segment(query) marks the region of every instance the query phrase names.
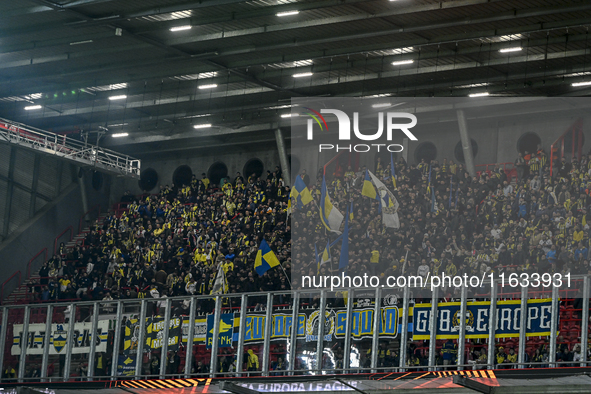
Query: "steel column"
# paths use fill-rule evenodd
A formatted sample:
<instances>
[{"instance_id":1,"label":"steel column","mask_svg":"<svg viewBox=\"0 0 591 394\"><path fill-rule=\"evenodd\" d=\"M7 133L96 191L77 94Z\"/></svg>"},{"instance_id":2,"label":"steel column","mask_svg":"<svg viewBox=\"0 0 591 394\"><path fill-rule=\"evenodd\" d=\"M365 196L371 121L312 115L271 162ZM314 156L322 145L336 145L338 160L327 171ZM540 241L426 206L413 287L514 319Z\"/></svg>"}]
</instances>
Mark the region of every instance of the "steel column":
<instances>
[{"instance_id":1,"label":"steel column","mask_svg":"<svg viewBox=\"0 0 591 394\"><path fill-rule=\"evenodd\" d=\"M30 316L30 306L26 306L24 310L23 326L20 337L20 345L21 345L19 361L18 372L18 383L23 382L24 375L25 371L26 359L26 353L28 345L29 340L28 336ZM5 338L0 338L1 341Z\"/></svg>"},{"instance_id":2,"label":"steel column","mask_svg":"<svg viewBox=\"0 0 591 394\"><path fill-rule=\"evenodd\" d=\"M123 305L122 301L118 301L117 303L116 322L113 343L112 357L111 374L111 380L115 380L117 372L117 362L119 354L119 350L121 341L121 334L123 315ZM138 364L140 367L141 372L141 348L142 350L141 342L138 342L138 348L136 356L136 375Z\"/></svg>"},{"instance_id":3,"label":"steel column","mask_svg":"<svg viewBox=\"0 0 591 394\"><path fill-rule=\"evenodd\" d=\"M527 302L528 292L528 288L522 285L521 292L521 314L520 319L519 338L518 361L519 365L517 368L523 369L525 366L520 364L526 362L525 361L525 356L526 340L527 340L526 336L527 326L526 328L527 320L528 307Z\"/></svg>"},{"instance_id":4,"label":"steel column","mask_svg":"<svg viewBox=\"0 0 591 394\"><path fill-rule=\"evenodd\" d=\"M581 322L581 355L583 363L581 363L581 366L586 366L586 362L588 361L587 355L588 339L588 330L589 310L589 306L590 278L587 274L583 280L583 292Z\"/></svg>"},{"instance_id":5,"label":"steel column","mask_svg":"<svg viewBox=\"0 0 591 394\"><path fill-rule=\"evenodd\" d=\"M93 312L91 332L90 339L90 350L88 358L88 365L87 376L90 377L96 376L94 374L95 365L94 361L96 349L97 331L98 322L99 316L99 305L101 304L95 302L93 306ZM112 360L115 362L115 359Z\"/></svg>"},{"instance_id":6,"label":"steel column","mask_svg":"<svg viewBox=\"0 0 591 394\"><path fill-rule=\"evenodd\" d=\"M78 178L78 183L80 191L81 197L82 206L85 213L89 211L88 205L88 201L86 189L86 182L85 175L86 177L86 172L83 167L79 167L79 174L80 176L80 171L82 176ZM87 218L86 216L83 219L85 223Z\"/></svg>"},{"instance_id":7,"label":"steel column","mask_svg":"<svg viewBox=\"0 0 591 394\"><path fill-rule=\"evenodd\" d=\"M72 309L70 309L70 315L68 323L68 330L66 344L66 351L64 367L63 375L63 379L66 383L69 380L70 374L71 363L74 333L76 312L76 305L72 303L68 306Z\"/></svg>"},{"instance_id":8,"label":"steel column","mask_svg":"<svg viewBox=\"0 0 591 394\"><path fill-rule=\"evenodd\" d=\"M272 323L273 296L272 293L267 293L267 300L266 313L264 333L263 352L262 357L263 357L262 364L262 376L269 376L270 339L271 335Z\"/></svg>"},{"instance_id":9,"label":"steel column","mask_svg":"<svg viewBox=\"0 0 591 394\"><path fill-rule=\"evenodd\" d=\"M210 365L210 377L213 378L217 369L217 355L218 351L219 335L221 315L221 305L222 301L220 296L216 294L215 301L214 316L214 320L212 340L211 348Z\"/></svg>"},{"instance_id":10,"label":"steel column","mask_svg":"<svg viewBox=\"0 0 591 394\"><path fill-rule=\"evenodd\" d=\"M321 374L322 365L324 349L324 327L326 319L326 290L322 290L320 296L320 305L318 319L318 331L317 333L318 337L317 341L316 358L316 371L314 371L314 374Z\"/></svg>"},{"instance_id":11,"label":"steel column","mask_svg":"<svg viewBox=\"0 0 591 394\"><path fill-rule=\"evenodd\" d=\"M190 302L189 324L188 329L186 349L185 362L185 368L184 372L185 374L185 378L189 378L191 373L193 358L193 344L194 332L196 316L196 302L195 297L191 297Z\"/></svg>"},{"instance_id":12,"label":"steel column","mask_svg":"<svg viewBox=\"0 0 591 394\"><path fill-rule=\"evenodd\" d=\"M461 296L460 307L461 321L459 329L459 334L457 348L457 356L456 365L460 366L464 364L465 347L466 319L467 309L467 285L461 287Z\"/></svg>"},{"instance_id":13,"label":"steel column","mask_svg":"<svg viewBox=\"0 0 591 394\"><path fill-rule=\"evenodd\" d=\"M489 321L488 353L487 358L488 365L488 369L494 369L495 365L494 359L495 353L495 339L496 335L497 313L497 281L491 281L490 298Z\"/></svg>"},{"instance_id":14,"label":"steel column","mask_svg":"<svg viewBox=\"0 0 591 394\"><path fill-rule=\"evenodd\" d=\"M164 379L166 377L166 373L168 353L168 343L170 323L171 313L171 299L167 297L166 302L166 308L164 316L164 327L163 325L164 331L162 337L163 338L161 354L160 373L160 379Z\"/></svg>"},{"instance_id":15,"label":"steel column","mask_svg":"<svg viewBox=\"0 0 591 394\"><path fill-rule=\"evenodd\" d=\"M145 338L146 323L147 299L141 299L140 313L138 319L139 326L138 343L138 347L136 355L136 359L135 380L139 379L142 374L143 370L143 358ZM119 312L120 308L118 306L118 318L120 317Z\"/></svg>"},{"instance_id":16,"label":"steel column","mask_svg":"<svg viewBox=\"0 0 591 394\"><path fill-rule=\"evenodd\" d=\"M473 159L473 154L471 140L469 136L466 118L465 115L464 110L461 109L457 111L458 124L463 151L466 168L471 177L476 176L476 172Z\"/></svg>"},{"instance_id":17,"label":"steel column","mask_svg":"<svg viewBox=\"0 0 591 394\"><path fill-rule=\"evenodd\" d=\"M403 298L402 313L401 336L399 354L399 363L398 367L404 368L405 364L408 338L408 328L409 306L409 296L410 290L408 286L403 287Z\"/></svg>"},{"instance_id":18,"label":"steel column","mask_svg":"<svg viewBox=\"0 0 591 394\"><path fill-rule=\"evenodd\" d=\"M556 361L556 352L557 328L559 308L558 299L558 287L556 287L554 281L552 281L552 289L551 324L551 332L549 340L550 342L549 356L550 368L554 368L558 365L554 364Z\"/></svg>"},{"instance_id":19,"label":"steel column","mask_svg":"<svg viewBox=\"0 0 591 394\"><path fill-rule=\"evenodd\" d=\"M287 361L289 370L295 370L295 364L297 348L297 335L298 327L299 311L300 293L297 291L295 291L293 296L292 315L292 322L290 334L289 352ZM295 374L293 372L289 372L290 376Z\"/></svg>"},{"instance_id":20,"label":"steel column","mask_svg":"<svg viewBox=\"0 0 591 394\"><path fill-rule=\"evenodd\" d=\"M2 380L2 376L4 371L4 362L5 348L7 337L8 313L9 309L6 307L2 307L2 318L0 330L0 381ZM47 332L46 335L46 342L47 340Z\"/></svg>"},{"instance_id":21,"label":"steel column","mask_svg":"<svg viewBox=\"0 0 591 394\"><path fill-rule=\"evenodd\" d=\"M53 309L53 304L47 304L46 320L45 331L43 343L43 350L41 370L41 378L47 378L48 361L49 357L49 339L51 334ZM42 381L47 381L44 379L42 379Z\"/></svg>"},{"instance_id":22,"label":"steel column","mask_svg":"<svg viewBox=\"0 0 591 394\"><path fill-rule=\"evenodd\" d=\"M236 359L236 372L243 372L244 354L244 339L246 328L246 318L248 303L248 297L245 293L241 297L241 304L239 329L237 350ZM241 374L237 374L237 376L241 376Z\"/></svg>"},{"instance_id":23,"label":"steel column","mask_svg":"<svg viewBox=\"0 0 591 394\"><path fill-rule=\"evenodd\" d=\"M432 299L431 312L429 320L430 339L429 342L429 350L428 363L430 372L436 370L435 362L436 342L436 323L438 315L438 298L439 288L435 287L432 292Z\"/></svg>"},{"instance_id":24,"label":"steel column","mask_svg":"<svg viewBox=\"0 0 591 394\"><path fill-rule=\"evenodd\" d=\"M350 365L351 345L351 338L353 317L352 315L354 299L354 289L350 288L347 292L346 321L344 344L343 365L343 372L345 373L349 372Z\"/></svg>"},{"instance_id":25,"label":"steel column","mask_svg":"<svg viewBox=\"0 0 591 394\"><path fill-rule=\"evenodd\" d=\"M373 329L371 351L371 363L372 373L376 373L378 365L379 337L381 318L381 287L377 287L375 290L375 295L373 317Z\"/></svg>"},{"instance_id":26,"label":"steel column","mask_svg":"<svg viewBox=\"0 0 591 394\"><path fill-rule=\"evenodd\" d=\"M290 174L291 169L286 150L284 138L282 134L281 128L277 128L275 131L275 137L277 145L280 161L282 173L282 177L285 185L291 185ZM243 175L248 176L248 173Z\"/></svg>"}]
</instances>

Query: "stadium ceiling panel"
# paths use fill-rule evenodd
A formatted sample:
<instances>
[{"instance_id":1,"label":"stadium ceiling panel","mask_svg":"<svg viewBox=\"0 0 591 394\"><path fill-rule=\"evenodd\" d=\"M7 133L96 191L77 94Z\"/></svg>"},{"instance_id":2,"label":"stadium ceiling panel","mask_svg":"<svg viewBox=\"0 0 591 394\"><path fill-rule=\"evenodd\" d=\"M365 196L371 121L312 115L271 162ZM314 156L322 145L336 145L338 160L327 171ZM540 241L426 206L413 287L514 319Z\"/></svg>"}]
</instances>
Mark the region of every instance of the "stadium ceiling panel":
<instances>
[{"instance_id":1,"label":"stadium ceiling panel","mask_svg":"<svg viewBox=\"0 0 591 394\"><path fill-rule=\"evenodd\" d=\"M1 25L0 30L0 116L59 134L104 130L109 134L128 134L124 139L104 138L103 143L124 152L153 151L149 145L159 141L160 147L174 149L174 140L203 139L205 143L223 145L232 133L253 143L269 140L269 130L290 125L280 115L289 111L290 98L305 96L438 96L465 97L470 93L486 91L492 96L587 96L591 88L571 84L591 79L591 55L588 29L591 24L591 1L534 0L526 2L503 0L410 1L362 0L204 0L200 1L162 0L147 2L136 0L24 0L0 4ZM194 129L194 125L211 124L210 128Z\"/></svg>"}]
</instances>

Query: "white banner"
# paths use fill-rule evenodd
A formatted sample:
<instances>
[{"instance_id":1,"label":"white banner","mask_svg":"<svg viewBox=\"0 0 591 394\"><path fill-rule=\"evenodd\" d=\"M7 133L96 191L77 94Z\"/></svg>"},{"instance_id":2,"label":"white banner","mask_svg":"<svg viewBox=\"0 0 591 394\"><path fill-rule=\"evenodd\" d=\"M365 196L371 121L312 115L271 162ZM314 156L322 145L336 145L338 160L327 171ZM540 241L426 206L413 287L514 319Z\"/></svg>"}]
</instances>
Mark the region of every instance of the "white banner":
<instances>
[{"instance_id":1,"label":"white banner","mask_svg":"<svg viewBox=\"0 0 591 394\"><path fill-rule=\"evenodd\" d=\"M65 354L68 341L68 336L69 324L52 324L50 334L46 335L45 328L45 324L29 324L29 329L27 343L27 355L43 354L46 337L49 341L49 354L54 355ZM92 323L75 323L74 328L74 339L72 349L73 354L89 353L91 340L94 338L96 345L95 352L106 352L107 345L109 321L103 320L98 322L96 335L92 335ZM21 340L23 324L15 324L13 327L13 343L11 350L11 355L20 355L21 351Z\"/></svg>"}]
</instances>

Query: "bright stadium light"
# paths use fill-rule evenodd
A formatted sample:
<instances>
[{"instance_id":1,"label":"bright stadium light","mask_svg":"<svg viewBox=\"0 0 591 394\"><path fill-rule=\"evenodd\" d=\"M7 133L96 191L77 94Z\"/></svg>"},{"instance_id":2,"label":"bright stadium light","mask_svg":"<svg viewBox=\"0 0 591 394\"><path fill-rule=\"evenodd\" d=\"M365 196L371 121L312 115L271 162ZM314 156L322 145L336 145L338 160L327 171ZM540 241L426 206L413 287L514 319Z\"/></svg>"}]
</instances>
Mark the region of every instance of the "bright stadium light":
<instances>
[{"instance_id":1,"label":"bright stadium light","mask_svg":"<svg viewBox=\"0 0 591 394\"><path fill-rule=\"evenodd\" d=\"M389 103L377 103L372 105L372 108L383 108L391 106L391 104Z\"/></svg>"},{"instance_id":2,"label":"bright stadium light","mask_svg":"<svg viewBox=\"0 0 591 394\"><path fill-rule=\"evenodd\" d=\"M110 95L109 100L122 100L127 98L127 96L125 95L117 95L113 96L111 96Z\"/></svg>"},{"instance_id":3,"label":"bright stadium light","mask_svg":"<svg viewBox=\"0 0 591 394\"><path fill-rule=\"evenodd\" d=\"M281 12L277 13L276 16L280 17L294 15L300 14L298 10L291 10L293 11L289 11Z\"/></svg>"},{"instance_id":4,"label":"bright stadium light","mask_svg":"<svg viewBox=\"0 0 591 394\"><path fill-rule=\"evenodd\" d=\"M510 48L504 48L499 50L500 53L503 53L516 52L520 51L524 48L520 47L512 47Z\"/></svg>"},{"instance_id":5,"label":"bright stadium light","mask_svg":"<svg viewBox=\"0 0 591 394\"><path fill-rule=\"evenodd\" d=\"M298 115L299 114L295 114L287 113L288 114L283 114L282 113L281 118L286 118L297 117Z\"/></svg>"},{"instance_id":6,"label":"bright stadium light","mask_svg":"<svg viewBox=\"0 0 591 394\"><path fill-rule=\"evenodd\" d=\"M571 84L571 86L575 87L582 86L587 86L591 85L591 81L587 81L585 82L576 82Z\"/></svg>"},{"instance_id":7,"label":"bright stadium light","mask_svg":"<svg viewBox=\"0 0 591 394\"><path fill-rule=\"evenodd\" d=\"M24 109L27 110L35 110L40 109L43 107L40 105L34 105L30 106L25 106Z\"/></svg>"},{"instance_id":8,"label":"bright stadium light","mask_svg":"<svg viewBox=\"0 0 591 394\"><path fill-rule=\"evenodd\" d=\"M293 74L294 79L295 78L298 78L311 76L314 74L311 72L307 72L305 73L301 73Z\"/></svg>"},{"instance_id":9,"label":"bright stadium light","mask_svg":"<svg viewBox=\"0 0 591 394\"><path fill-rule=\"evenodd\" d=\"M477 93L469 94L469 97L478 97L489 96L489 93L487 92L480 92L482 93Z\"/></svg>"},{"instance_id":10,"label":"bright stadium light","mask_svg":"<svg viewBox=\"0 0 591 394\"><path fill-rule=\"evenodd\" d=\"M112 134L113 139L114 138L126 137L130 134L126 133L114 133L116 134Z\"/></svg>"},{"instance_id":11,"label":"bright stadium light","mask_svg":"<svg viewBox=\"0 0 591 394\"><path fill-rule=\"evenodd\" d=\"M209 124L200 124L192 126L196 129L207 128L209 128L213 125Z\"/></svg>"},{"instance_id":12,"label":"bright stadium light","mask_svg":"<svg viewBox=\"0 0 591 394\"><path fill-rule=\"evenodd\" d=\"M170 28L170 31L173 32L187 30L189 30L193 27L190 25L181 25L183 26L178 26Z\"/></svg>"},{"instance_id":13,"label":"bright stadium light","mask_svg":"<svg viewBox=\"0 0 591 394\"><path fill-rule=\"evenodd\" d=\"M401 65L410 64L414 63L414 60L410 59L406 60L404 60L392 62L392 65L395 66Z\"/></svg>"},{"instance_id":14,"label":"bright stadium light","mask_svg":"<svg viewBox=\"0 0 591 394\"><path fill-rule=\"evenodd\" d=\"M215 88L219 85L215 84L205 84L207 85L202 85L197 88L201 89L210 89Z\"/></svg>"}]
</instances>

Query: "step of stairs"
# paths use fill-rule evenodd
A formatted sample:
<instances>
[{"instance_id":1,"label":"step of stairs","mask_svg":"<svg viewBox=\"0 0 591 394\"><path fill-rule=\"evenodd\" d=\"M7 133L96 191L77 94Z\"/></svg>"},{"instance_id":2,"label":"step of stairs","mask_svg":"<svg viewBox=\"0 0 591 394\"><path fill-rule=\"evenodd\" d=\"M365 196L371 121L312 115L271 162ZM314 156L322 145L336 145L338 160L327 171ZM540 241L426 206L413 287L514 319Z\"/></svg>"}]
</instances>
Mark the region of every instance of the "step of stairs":
<instances>
[{"instance_id":1,"label":"step of stairs","mask_svg":"<svg viewBox=\"0 0 591 394\"><path fill-rule=\"evenodd\" d=\"M29 293L27 287L34 283L38 283L39 278L38 271L31 273L31 277L25 280L5 298L2 304L7 305L15 304L24 299ZM97 220L98 220L99 225L102 225L105 219L114 214L110 210L109 212L100 214L96 220L89 221L79 234L74 235L71 241L65 243L67 249L73 248L86 238L87 234L89 234L91 230L91 224L93 227Z\"/></svg>"}]
</instances>

